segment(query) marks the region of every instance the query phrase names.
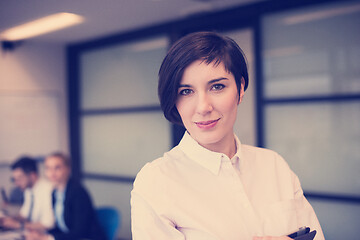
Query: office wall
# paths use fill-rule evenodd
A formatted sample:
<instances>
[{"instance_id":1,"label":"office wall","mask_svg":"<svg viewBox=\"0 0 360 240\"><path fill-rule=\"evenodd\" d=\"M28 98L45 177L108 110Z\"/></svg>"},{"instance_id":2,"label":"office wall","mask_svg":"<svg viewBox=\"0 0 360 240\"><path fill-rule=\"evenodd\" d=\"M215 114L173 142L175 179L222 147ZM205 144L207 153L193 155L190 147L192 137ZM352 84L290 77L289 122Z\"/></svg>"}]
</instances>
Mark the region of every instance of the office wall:
<instances>
[{"instance_id":1,"label":"office wall","mask_svg":"<svg viewBox=\"0 0 360 240\"><path fill-rule=\"evenodd\" d=\"M28 154L37 157L41 157L55 150L68 151L68 140L66 100L65 61L64 46L56 44L50 44L38 42L25 41L13 50L0 49L0 187L4 186L7 190L10 186L8 168L10 162L21 155Z\"/></svg>"}]
</instances>

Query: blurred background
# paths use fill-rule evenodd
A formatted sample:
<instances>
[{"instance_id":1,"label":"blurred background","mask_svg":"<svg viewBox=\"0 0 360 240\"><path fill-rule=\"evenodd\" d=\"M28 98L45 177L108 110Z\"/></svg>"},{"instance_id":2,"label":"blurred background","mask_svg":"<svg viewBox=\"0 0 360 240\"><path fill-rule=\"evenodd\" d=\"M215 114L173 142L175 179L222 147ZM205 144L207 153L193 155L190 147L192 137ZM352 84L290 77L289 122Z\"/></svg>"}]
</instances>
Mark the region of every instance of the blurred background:
<instances>
[{"instance_id":1,"label":"blurred background","mask_svg":"<svg viewBox=\"0 0 360 240\"><path fill-rule=\"evenodd\" d=\"M243 143L272 149L280 153L299 177L306 196L315 209L327 240L344 239L357 239L360 214L360 1L320 0L316 1L272 0L79 0L46 1L42 0L0 0L0 6L0 169L0 185L8 194L11 188L9 164L21 155L28 154L38 157L40 162L45 155L56 150L67 152L73 157L73 174L89 189L96 206L114 205L121 213L122 223L117 235L119 239L131 239L130 222L130 193L136 174L146 162L153 160L178 143L184 130L167 122L162 114L157 97L157 72L170 44L189 32L204 30L216 31L234 38L246 54L250 72L250 85L240 106L235 131ZM74 13L82 17L83 22L74 26L27 39L10 40L1 35L8 28L59 12Z\"/></svg>"}]
</instances>

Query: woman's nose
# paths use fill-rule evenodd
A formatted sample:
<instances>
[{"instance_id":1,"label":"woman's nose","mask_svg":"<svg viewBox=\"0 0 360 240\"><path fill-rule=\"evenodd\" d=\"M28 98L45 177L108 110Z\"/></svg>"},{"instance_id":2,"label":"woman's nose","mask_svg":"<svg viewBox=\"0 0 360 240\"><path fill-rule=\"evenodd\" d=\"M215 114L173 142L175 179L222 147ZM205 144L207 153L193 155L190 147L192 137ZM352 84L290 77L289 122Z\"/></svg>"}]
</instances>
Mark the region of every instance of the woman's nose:
<instances>
[{"instance_id":1,"label":"woman's nose","mask_svg":"<svg viewBox=\"0 0 360 240\"><path fill-rule=\"evenodd\" d=\"M196 109L197 113L201 115L205 115L209 113L213 110L213 107L212 102L210 98L207 94L199 94L197 103L197 107Z\"/></svg>"}]
</instances>

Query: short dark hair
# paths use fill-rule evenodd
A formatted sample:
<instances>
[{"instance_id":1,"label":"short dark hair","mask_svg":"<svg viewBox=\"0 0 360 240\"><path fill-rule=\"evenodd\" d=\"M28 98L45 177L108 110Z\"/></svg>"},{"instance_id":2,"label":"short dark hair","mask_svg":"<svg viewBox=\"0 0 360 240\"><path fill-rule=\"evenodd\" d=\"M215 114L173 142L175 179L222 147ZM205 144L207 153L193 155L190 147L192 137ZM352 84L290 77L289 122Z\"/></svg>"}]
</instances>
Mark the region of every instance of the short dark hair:
<instances>
[{"instance_id":1,"label":"short dark hair","mask_svg":"<svg viewBox=\"0 0 360 240\"><path fill-rule=\"evenodd\" d=\"M23 156L16 160L11 166L11 170L16 170L14 169L20 168L26 174L28 174L33 173L38 174L37 160L28 156Z\"/></svg>"},{"instance_id":2,"label":"short dark hair","mask_svg":"<svg viewBox=\"0 0 360 240\"><path fill-rule=\"evenodd\" d=\"M158 95L159 96L160 104L165 116L170 122L182 125L182 121L176 107L176 103L178 95L178 88L184 72L189 65L198 60L201 60L207 64L213 63L216 65L223 63L226 70L234 75L239 95L240 95L241 83L241 79L244 78L244 91L248 88L248 76L247 63L244 53L235 41L229 37L223 36L213 32L197 32L189 34L175 42L168 52L161 65L159 72Z\"/></svg>"}]
</instances>

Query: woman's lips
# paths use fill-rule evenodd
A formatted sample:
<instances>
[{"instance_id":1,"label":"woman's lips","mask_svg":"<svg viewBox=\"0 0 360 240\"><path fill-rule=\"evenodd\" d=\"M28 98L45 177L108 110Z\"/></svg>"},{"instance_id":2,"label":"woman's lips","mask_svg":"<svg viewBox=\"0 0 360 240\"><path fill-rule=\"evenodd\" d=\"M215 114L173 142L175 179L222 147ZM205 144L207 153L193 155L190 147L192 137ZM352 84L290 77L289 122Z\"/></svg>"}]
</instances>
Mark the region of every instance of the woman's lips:
<instances>
[{"instance_id":1,"label":"woman's lips","mask_svg":"<svg viewBox=\"0 0 360 240\"><path fill-rule=\"evenodd\" d=\"M196 125L201 129L210 129L214 127L215 127L219 120L220 119L216 119L216 120L205 121L195 122Z\"/></svg>"}]
</instances>

